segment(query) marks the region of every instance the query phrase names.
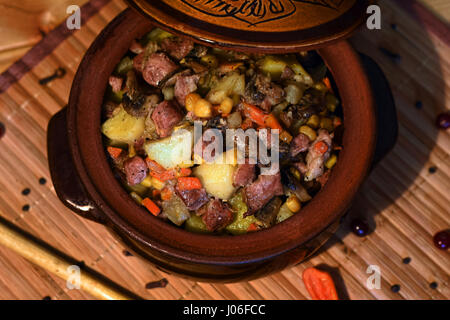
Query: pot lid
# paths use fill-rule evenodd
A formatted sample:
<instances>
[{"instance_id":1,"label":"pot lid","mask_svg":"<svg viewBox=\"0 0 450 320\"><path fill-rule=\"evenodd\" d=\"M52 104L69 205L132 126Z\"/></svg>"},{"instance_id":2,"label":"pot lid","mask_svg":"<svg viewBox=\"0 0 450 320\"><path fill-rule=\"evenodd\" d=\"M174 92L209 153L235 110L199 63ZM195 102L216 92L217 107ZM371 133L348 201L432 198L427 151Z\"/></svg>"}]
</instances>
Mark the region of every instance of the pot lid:
<instances>
[{"instance_id":1,"label":"pot lid","mask_svg":"<svg viewBox=\"0 0 450 320\"><path fill-rule=\"evenodd\" d=\"M127 0L130 5L141 13L155 21L158 26L168 31L179 35L188 36L195 40L209 45L213 45L235 49L272 52L283 51L297 51L314 49L348 37L365 20L367 6L370 1L362 0L157 0Z\"/></svg>"}]
</instances>

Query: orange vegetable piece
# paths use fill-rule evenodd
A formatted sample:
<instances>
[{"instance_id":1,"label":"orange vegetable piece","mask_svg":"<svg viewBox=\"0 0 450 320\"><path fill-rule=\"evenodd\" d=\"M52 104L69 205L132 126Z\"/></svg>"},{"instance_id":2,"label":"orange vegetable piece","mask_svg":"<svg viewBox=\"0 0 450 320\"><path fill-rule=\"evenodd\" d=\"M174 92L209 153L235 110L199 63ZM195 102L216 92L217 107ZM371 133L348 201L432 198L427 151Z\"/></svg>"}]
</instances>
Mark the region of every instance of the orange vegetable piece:
<instances>
[{"instance_id":1,"label":"orange vegetable piece","mask_svg":"<svg viewBox=\"0 0 450 320\"><path fill-rule=\"evenodd\" d=\"M161 199L166 201L171 199L172 195L172 193L171 189L167 188L163 188L165 189L162 189L161 194Z\"/></svg>"},{"instance_id":2,"label":"orange vegetable piece","mask_svg":"<svg viewBox=\"0 0 450 320\"><path fill-rule=\"evenodd\" d=\"M328 145L323 141L320 141L315 144L314 149L315 151L323 155L324 154L326 153L328 149Z\"/></svg>"},{"instance_id":3,"label":"orange vegetable piece","mask_svg":"<svg viewBox=\"0 0 450 320\"><path fill-rule=\"evenodd\" d=\"M147 157L146 159L146 163L148 167L151 172L155 172L159 174L161 174L165 171L166 171L164 167L163 167L155 161Z\"/></svg>"},{"instance_id":4,"label":"orange vegetable piece","mask_svg":"<svg viewBox=\"0 0 450 320\"><path fill-rule=\"evenodd\" d=\"M327 88L328 88L330 92L333 92L333 89L332 88L330 79L327 77L326 76L323 80L323 82Z\"/></svg>"},{"instance_id":5,"label":"orange vegetable piece","mask_svg":"<svg viewBox=\"0 0 450 320\"><path fill-rule=\"evenodd\" d=\"M303 281L310 295L313 300L339 300L335 286L335 285L330 275L326 272L319 270L315 268L306 268L303 273Z\"/></svg>"},{"instance_id":6,"label":"orange vegetable piece","mask_svg":"<svg viewBox=\"0 0 450 320\"><path fill-rule=\"evenodd\" d=\"M179 179L178 177L178 182L177 186L179 189L180 190L190 190L201 189L202 187L201 180L195 177L180 177Z\"/></svg>"},{"instance_id":7,"label":"orange vegetable piece","mask_svg":"<svg viewBox=\"0 0 450 320\"><path fill-rule=\"evenodd\" d=\"M280 130L280 133L283 129L283 128L280 124L276 118L273 114L271 114L267 116L265 120L265 125L272 129L276 129Z\"/></svg>"},{"instance_id":8,"label":"orange vegetable piece","mask_svg":"<svg viewBox=\"0 0 450 320\"><path fill-rule=\"evenodd\" d=\"M258 230L259 229L257 225L255 224L257 223L254 223L250 224L247 230L247 232L253 232Z\"/></svg>"},{"instance_id":9,"label":"orange vegetable piece","mask_svg":"<svg viewBox=\"0 0 450 320\"><path fill-rule=\"evenodd\" d=\"M263 127L267 127L265 121L268 115L262 110L259 108L253 105L249 104L245 102L242 102L244 107L244 115L258 125Z\"/></svg>"},{"instance_id":10,"label":"orange vegetable piece","mask_svg":"<svg viewBox=\"0 0 450 320\"><path fill-rule=\"evenodd\" d=\"M142 205L143 205L155 216L160 215L158 214L162 211L161 210L151 199L147 198L146 198L142 200Z\"/></svg>"},{"instance_id":11,"label":"orange vegetable piece","mask_svg":"<svg viewBox=\"0 0 450 320\"><path fill-rule=\"evenodd\" d=\"M186 177L191 175L192 174L192 170L189 168L180 168L178 173L178 177Z\"/></svg>"},{"instance_id":12,"label":"orange vegetable piece","mask_svg":"<svg viewBox=\"0 0 450 320\"><path fill-rule=\"evenodd\" d=\"M109 146L108 148L107 146L107 150L110 155L113 159L117 159L119 157L123 150L120 148L113 147Z\"/></svg>"}]
</instances>

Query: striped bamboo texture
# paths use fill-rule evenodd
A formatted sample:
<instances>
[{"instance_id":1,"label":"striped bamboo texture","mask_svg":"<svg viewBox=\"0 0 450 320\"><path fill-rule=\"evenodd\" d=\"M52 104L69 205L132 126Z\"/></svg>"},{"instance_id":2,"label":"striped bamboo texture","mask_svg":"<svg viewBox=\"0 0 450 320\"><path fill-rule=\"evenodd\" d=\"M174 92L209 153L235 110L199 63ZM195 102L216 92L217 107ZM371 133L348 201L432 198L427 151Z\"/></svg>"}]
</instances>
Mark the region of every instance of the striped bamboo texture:
<instances>
[{"instance_id":1,"label":"striped bamboo texture","mask_svg":"<svg viewBox=\"0 0 450 320\"><path fill-rule=\"evenodd\" d=\"M383 29L379 31L362 31L352 39L352 43L360 50L369 54L381 65L391 83L397 105L400 125L400 134L397 146L373 172L364 185L348 218L329 244L317 255L305 263L269 277L254 281L232 284L199 283L163 273L137 257L124 254L124 249L103 226L81 219L64 207L57 198L50 180L46 155L46 130L49 119L67 103L72 80L84 52L104 26L126 7L121 1L110 1L78 31L64 41L47 57L4 93L0 95L0 121L6 126L6 134L0 141L0 215L16 225L138 295L148 299L309 299L308 294L300 277L305 267L327 265L335 271L342 297L353 299L450 299L449 277L450 255L435 248L432 243L432 235L450 226L450 160L450 136L448 132L438 131L434 124L436 115L450 106L450 51L448 45L431 33L392 1L381 1L383 17ZM31 264L8 249L0 246L0 299L88 299L93 298L80 290L68 290L64 281ZM348 231L348 222L354 216L364 216L376 230L365 238L359 238ZM369 265L378 265L381 270L381 289L370 290L365 286L368 275L365 271ZM60 66L66 67L67 75L44 86L39 85L38 80L51 74ZM169 281L164 288L145 289L147 284L164 278ZM381 51L380 46L400 56L401 60L396 62ZM400 285L400 291L394 293L390 287L396 284ZM414 106L419 99L424 104L421 109ZM25 188L31 189L29 196L21 193ZM401 262L407 257L411 258L409 265ZM432 282L437 282L437 289L430 288Z\"/></svg>"}]
</instances>

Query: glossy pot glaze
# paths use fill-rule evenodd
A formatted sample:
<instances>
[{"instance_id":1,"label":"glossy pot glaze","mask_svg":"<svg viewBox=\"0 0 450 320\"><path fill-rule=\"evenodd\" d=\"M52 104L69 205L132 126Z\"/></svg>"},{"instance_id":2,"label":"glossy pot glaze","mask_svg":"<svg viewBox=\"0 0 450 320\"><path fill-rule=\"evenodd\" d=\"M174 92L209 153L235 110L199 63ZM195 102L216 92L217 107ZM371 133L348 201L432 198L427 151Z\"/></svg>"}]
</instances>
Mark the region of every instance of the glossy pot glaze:
<instances>
[{"instance_id":1,"label":"glossy pot glaze","mask_svg":"<svg viewBox=\"0 0 450 320\"><path fill-rule=\"evenodd\" d=\"M237 236L218 236L189 233L149 214L145 209L137 205L114 177L104 150L100 128L101 124L101 107L109 76L128 49L132 40L140 37L152 28L151 22L129 8L121 14L104 29L87 52L74 79L68 107L53 117L49 125L48 134L49 161L52 178L58 196L70 208L82 216L106 225L130 247L163 270L199 280L228 282L252 279L266 275L302 261L323 244L336 229L340 218L349 207L358 189L366 176L371 165L376 144L376 126L375 103L369 81L358 55L347 42L341 41L318 50L334 77L343 105L345 130L340 158L327 184L299 214L269 229L250 234Z\"/></svg>"}]
</instances>

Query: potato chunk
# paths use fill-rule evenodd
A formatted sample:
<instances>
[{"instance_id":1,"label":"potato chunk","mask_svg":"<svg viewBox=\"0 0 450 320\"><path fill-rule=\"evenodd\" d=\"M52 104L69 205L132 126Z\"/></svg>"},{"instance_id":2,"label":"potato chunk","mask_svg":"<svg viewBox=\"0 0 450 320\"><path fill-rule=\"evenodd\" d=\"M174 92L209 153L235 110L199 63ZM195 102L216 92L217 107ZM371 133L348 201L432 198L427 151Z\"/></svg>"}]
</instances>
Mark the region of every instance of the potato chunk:
<instances>
[{"instance_id":1,"label":"potato chunk","mask_svg":"<svg viewBox=\"0 0 450 320\"><path fill-rule=\"evenodd\" d=\"M194 175L198 177L201 181L206 191L213 196L224 200L228 200L232 196L236 189L233 185L233 176L235 169L235 165L229 164L224 164L206 163L196 167L193 171Z\"/></svg>"},{"instance_id":2,"label":"potato chunk","mask_svg":"<svg viewBox=\"0 0 450 320\"><path fill-rule=\"evenodd\" d=\"M156 141L149 142L144 145L144 148L149 158L157 162L166 169L173 168L177 166L187 167L192 165L191 157L193 145L193 130L189 129L180 129L176 131L169 137Z\"/></svg>"},{"instance_id":3,"label":"potato chunk","mask_svg":"<svg viewBox=\"0 0 450 320\"><path fill-rule=\"evenodd\" d=\"M228 74L228 75L224 77L212 87L211 91L207 94L207 100L213 104L221 104L226 97L233 95L243 95L245 90L245 76L235 72L233 72Z\"/></svg>"},{"instance_id":4,"label":"potato chunk","mask_svg":"<svg viewBox=\"0 0 450 320\"><path fill-rule=\"evenodd\" d=\"M121 105L120 110L112 117L103 123L102 128L102 133L111 140L115 142L124 143L132 143L141 136L144 132L145 124L144 126L145 118L137 118L132 116L125 111Z\"/></svg>"}]
</instances>

